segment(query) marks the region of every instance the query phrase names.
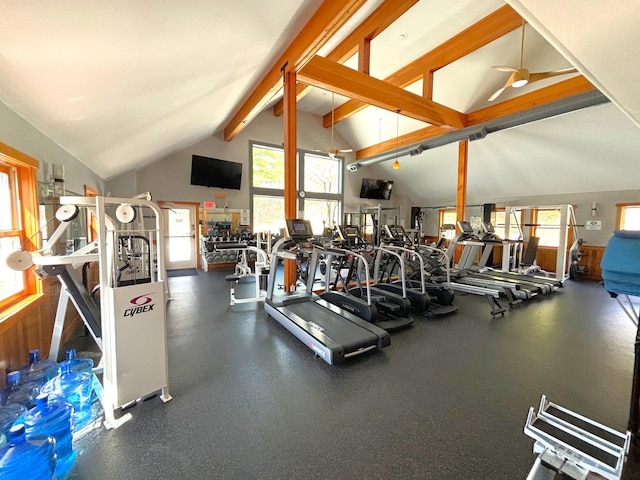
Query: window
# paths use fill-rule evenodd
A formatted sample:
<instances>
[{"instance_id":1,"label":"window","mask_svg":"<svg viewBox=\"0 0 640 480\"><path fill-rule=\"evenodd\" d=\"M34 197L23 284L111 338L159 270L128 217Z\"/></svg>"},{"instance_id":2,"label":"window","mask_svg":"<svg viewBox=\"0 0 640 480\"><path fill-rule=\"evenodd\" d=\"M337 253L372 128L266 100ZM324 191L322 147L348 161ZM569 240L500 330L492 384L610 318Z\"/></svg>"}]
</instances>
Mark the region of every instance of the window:
<instances>
[{"instance_id":1,"label":"window","mask_svg":"<svg viewBox=\"0 0 640 480\"><path fill-rule=\"evenodd\" d=\"M534 212L534 225L532 232L532 236L537 236L539 239L539 246L553 246L557 247L559 245L560 231L561 211L554 209L536 209Z\"/></svg>"},{"instance_id":2,"label":"window","mask_svg":"<svg viewBox=\"0 0 640 480\"><path fill-rule=\"evenodd\" d=\"M0 316L2 316L2 311L31 295L40 293L40 284L36 280L31 270L24 271L16 271L9 268L6 264L7 256L24 246L25 251L36 250L38 246L34 238L38 230L38 219L39 213L36 192L36 170L38 166L38 161L23 154L4 144L0 143L0 203L2 207L0 211Z\"/></svg>"},{"instance_id":3,"label":"window","mask_svg":"<svg viewBox=\"0 0 640 480\"><path fill-rule=\"evenodd\" d=\"M505 214L505 209L495 210L495 222L494 229L499 237L506 240L522 240L522 230L521 232L523 214L522 210L513 210L510 218L509 219L509 235L506 235L505 230L506 222Z\"/></svg>"},{"instance_id":4,"label":"window","mask_svg":"<svg viewBox=\"0 0 640 480\"><path fill-rule=\"evenodd\" d=\"M443 236L448 239L452 239L455 234L455 228L457 220L457 214L455 209L447 210L441 209L443 210L439 210L439 219L438 228L441 236ZM449 228L453 224L453 229ZM442 227L445 226L445 228Z\"/></svg>"},{"instance_id":5,"label":"window","mask_svg":"<svg viewBox=\"0 0 640 480\"><path fill-rule=\"evenodd\" d=\"M640 230L640 203L635 203L631 204L617 204L617 229L622 230Z\"/></svg>"},{"instance_id":6,"label":"window","mask_svg":"<svg viewBox=\"0 0 640 480\"><path fill-rule=\"evenodd\" d=\"M343 159L339 157L331 157L300 150L298 154L298 181L299 189L305 192L304 198L298 198L297 210L305 212L305 217L311 221L314 234L321 234L325 228L331 228L340 222L343 199ZM269 231L276 233L285 228L284 207L284 152L282 148L263 144L251 143L251 186L253 226L254 232Z\"/></svg>"}]
</instances>

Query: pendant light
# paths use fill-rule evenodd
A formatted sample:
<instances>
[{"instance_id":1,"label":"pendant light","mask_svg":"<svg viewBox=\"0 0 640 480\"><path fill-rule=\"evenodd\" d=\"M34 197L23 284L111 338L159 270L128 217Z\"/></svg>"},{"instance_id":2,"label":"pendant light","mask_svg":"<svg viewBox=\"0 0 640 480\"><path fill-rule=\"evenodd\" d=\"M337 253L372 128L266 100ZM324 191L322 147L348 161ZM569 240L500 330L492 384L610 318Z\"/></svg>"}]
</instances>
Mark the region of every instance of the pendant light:
<instances>
[{"instance_id":1,"label":"pendant light","mask_svg":"<svg viewBox=\"0 0 640 480\"><path fill-rule=\"evenodd\" d=\"M395 160L392 166L393 170L397 170L400 168L400 164L397 157L398 156L399 142L399 115L400 109L395 112L397 113L396 130L396 141Z\"/></svg>"}]
</instances>

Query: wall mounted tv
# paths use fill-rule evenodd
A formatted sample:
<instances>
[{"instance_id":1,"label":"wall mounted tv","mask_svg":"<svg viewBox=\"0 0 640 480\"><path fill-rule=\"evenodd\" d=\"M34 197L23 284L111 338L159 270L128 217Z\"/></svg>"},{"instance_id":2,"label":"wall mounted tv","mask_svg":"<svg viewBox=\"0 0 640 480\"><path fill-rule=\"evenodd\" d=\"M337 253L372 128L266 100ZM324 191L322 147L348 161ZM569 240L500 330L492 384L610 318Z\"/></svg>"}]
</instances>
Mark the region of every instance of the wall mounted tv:
<instances>
[{"instance_id":1,"label":"wall mounted tv","mask_svg":"<svg viewBox=\"0 0 640 480\"><path fill-rule=\"evenodd\" d=\"M393 181L375 179L363 178L359 197L362 198L384 200L389 200L390 198L393 185Z\"/></svg>"},{"instance_id":2,"label":"wall mounted tv","mask_svg":"<svg viewBox=\"0 0 640 480\"><path fill-rule=\"evenodd\" d=\"M191 176L191 185L195 185L240 190L241 186L242 170L242 163L234 162L213 158L196 155L192 155Z\"/></svg>"}]
</instances>

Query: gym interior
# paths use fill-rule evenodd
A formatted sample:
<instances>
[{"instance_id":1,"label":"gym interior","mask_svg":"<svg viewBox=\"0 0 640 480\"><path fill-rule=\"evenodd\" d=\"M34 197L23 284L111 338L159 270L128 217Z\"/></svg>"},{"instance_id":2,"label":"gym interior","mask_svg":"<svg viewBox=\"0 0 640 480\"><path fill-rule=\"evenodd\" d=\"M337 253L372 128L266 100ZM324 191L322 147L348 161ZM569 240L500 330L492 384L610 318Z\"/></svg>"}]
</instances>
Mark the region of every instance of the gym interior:
<instances>
[{"instance_id":1,"label":"gym interior","mask_svg":"<svg viewBox=\"0 0 640 480\"><path fill-rule=\"evenodd\" d=\"M242 9L189 1L177 17L167 5L145 6L117 0L121 13L64 6L0 6L0 41L8 53L0 79L0 186L4 213L0 218L0 363L7 374L28 367L34 349L45 359L62 362L70 349L92 360L92 423L73 432L74 462L62 479L222 478L227 479L377 478L454 479L629 479L640 478L640 362L637 297L640 293L640 193L636 162L640 134L637 99L623 77L638 64L635 45L617 55L616 74L610 76L612 43L629 45L627 27L640 7L625 2L606 12L604 6L520 0L449 3L423 0L338 2L287 0L277 7L247 1L256 18L247 19ZM0 404L5 407L12 384L1 374ZM8 424L1 452L13 446ZM138 21L136 28L124 29L125 19Z\"/></svg>"}]
</instances>

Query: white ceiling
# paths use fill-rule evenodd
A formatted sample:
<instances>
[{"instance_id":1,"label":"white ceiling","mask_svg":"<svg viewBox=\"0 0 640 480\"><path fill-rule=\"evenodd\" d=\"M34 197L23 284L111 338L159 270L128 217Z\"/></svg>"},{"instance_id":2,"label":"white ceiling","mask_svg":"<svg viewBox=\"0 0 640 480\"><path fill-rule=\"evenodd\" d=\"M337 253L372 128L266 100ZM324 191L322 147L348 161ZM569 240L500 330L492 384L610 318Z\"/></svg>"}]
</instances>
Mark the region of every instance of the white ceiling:
<instances>
[{"instance_id":1,"label":"white ceiling","mask_svg":"<svg viewBox=\"0 0 640 480\"><path fill-rule=\"evenodd\" d=\"M322 0L186 0L179 3L154 0L68 1L6 0L0 3L0 100L105 179L150 164L222 130L249 93L317 9ZM541 188L565 192L635 188L640 181L626 170L636 159L640 98L632 80L640 74L640 47L636 41L640 2L629 0L586 2L579 0L507 0L531 24L526 27L524 63L532 72L574 66L615 103L492 134L470 146L470 195L511 196L507 188L514 180L491 185L473 174L478 164L492 175L522 174L528 179L520 186L534 189L530 194L541 193ZM371 42L371 74L382 79L504 5L504 0L422 0ZM435 73L433 100L466 113L487 105L487 98L504 83L508 74L491 69L492 65L518 65L520 34L518 29ZM444 146L413 157L403 157L400 171L392 171L388 161L374 168L397 179L401 191L419 205L451 201L457 156L452 146ZM356 150L416 130L427 125L371 106L337 125L335 130ZM331 95L316 88L299 103L299 109L322 116L331 110ZM369 0L320 53L326 54L384 0ZM558 181L538 180L532 165L547 165L557 169L560 159L567 173L573 173L571 187L558 170ZM499 101L569 77L560 77L504 92ZM420 94L420 81L407 89ZM605 157L610 170L597 166ZM336 105L347 100L336 95ZM354 67L355 57L345 64Z\"/></svg>"}]
</instances>

